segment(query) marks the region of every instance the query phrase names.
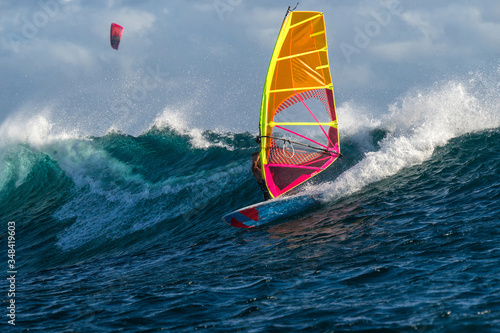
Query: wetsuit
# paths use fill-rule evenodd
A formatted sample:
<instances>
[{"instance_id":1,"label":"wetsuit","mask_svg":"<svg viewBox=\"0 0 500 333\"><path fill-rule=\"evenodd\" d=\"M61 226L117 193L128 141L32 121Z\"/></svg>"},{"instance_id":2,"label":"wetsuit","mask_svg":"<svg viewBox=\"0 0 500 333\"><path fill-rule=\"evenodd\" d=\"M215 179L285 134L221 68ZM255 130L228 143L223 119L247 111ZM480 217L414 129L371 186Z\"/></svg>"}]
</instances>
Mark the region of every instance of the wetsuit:
<instances>
[{"instance_id":1,"label":"wetsuit","mask_svg":"<svg viewBox=\"0 0 500 333\"><path fill-rule=\"evenodd\" d=\"M264 200L268 200L272 199L267 188L267 187L264 182L258 182L258 183L263 194Z\"/></svg>"},{"instance_id":2,"label":"wetsuit","mask_svg":"<svg viewBox=\"0 0 500 333\"><path fill-rule=\"evenodd\" d=\"M264 200L267 200L272 199L271 195L270 195L264 180L262 179L262 175L260 165L260 157L259 152L254 152L252 155L252 162L251 169L253 174L256 179L263 194L264 198Z\"/></svg>"}]
</instances>

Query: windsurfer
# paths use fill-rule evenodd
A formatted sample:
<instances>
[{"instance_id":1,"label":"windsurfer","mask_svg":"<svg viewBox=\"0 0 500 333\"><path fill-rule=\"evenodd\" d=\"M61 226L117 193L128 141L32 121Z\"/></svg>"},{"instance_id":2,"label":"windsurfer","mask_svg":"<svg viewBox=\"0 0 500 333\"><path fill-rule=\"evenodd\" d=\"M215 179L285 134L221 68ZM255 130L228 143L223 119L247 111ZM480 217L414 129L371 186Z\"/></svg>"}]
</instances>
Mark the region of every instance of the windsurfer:
<instances>
[{"instance_id":1,"label":"windsurfer","mask_svg":"<svg viewBox=\"0 0 500 333\"><path fill-rule=\"evenodd\" d=\"M251 167L252 172L258 183L263 194L264 198L264 200L269 200L272 198L271 197L268 190L264 180L262 178L262 173L260 165L260 152L255 152L251 154L252 158L252 162Z\"/></svg>"}]
</instances>

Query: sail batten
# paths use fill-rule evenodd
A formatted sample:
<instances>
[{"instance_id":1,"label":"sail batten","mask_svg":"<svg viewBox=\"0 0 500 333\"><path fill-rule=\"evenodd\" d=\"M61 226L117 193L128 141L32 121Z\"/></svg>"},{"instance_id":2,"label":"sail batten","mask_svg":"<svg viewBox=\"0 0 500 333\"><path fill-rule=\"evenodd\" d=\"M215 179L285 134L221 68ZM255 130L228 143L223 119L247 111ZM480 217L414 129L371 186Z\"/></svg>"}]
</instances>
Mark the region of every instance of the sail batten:
<instances>
[{"instance_id":1,"label":"sail batten","mask_svg":"<svg viewBox=\"0 0 500 333\"><path fill-rule=\"evenodd\" d=\"M310 51L302 53L290 55L285 57L280 58L276 59L279 61L302 56L318 52L326 52L327 50L326 46L325 48L317 50Z\"/></svg>"},{"instance_id":2,"label":"sail batten","mask_svg":"<svg viewBox=\"0 0 500 333\"><path fill-rule=\"evenodd\" d=\"M294 11L289 13L283 22L272 56L264 86L261 107L260 123L262 175L272 197L281 196L330 166L340 155L338 128L329 62L323 13L317 12ZM293 130L286 127L292 126Z\"/></svg>"},{"instance_id":3,"label":"sail batten","mask_svg":"<svg viewBox=\"0 0 500 333\"><path fill-rule=\"evenodd\" d=\"M331 85L327 85L323 86L313 86L309 87L291 88L270 90L269 93L286 92L292 92L296 90L308 90L326 88L332 88L332 86Z\"/></svg>"},{"instance_id":4,"label":"sail batten","mask_svg":"<svg viewBox=\"0 0 500 333\"><path fill-rule=\"evenodd\" d=\"M295 27L303 24L313 20L323 15L323 13L319 13L318 15L313 16L309 18L299 22L292 25L291 28L293 28ZM291 13L292 15L294 12ZM297 12L295 12L295 13L299 13Z\"/></svg>"}]
</instances>

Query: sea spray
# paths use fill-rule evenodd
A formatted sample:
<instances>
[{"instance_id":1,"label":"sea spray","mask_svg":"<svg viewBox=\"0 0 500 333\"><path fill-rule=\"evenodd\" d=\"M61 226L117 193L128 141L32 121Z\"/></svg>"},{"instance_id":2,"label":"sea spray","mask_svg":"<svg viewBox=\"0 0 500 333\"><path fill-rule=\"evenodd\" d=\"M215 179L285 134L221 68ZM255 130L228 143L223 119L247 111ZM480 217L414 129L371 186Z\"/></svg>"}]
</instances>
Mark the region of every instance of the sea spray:
<instances>
[{"instance_id":1,"label":"sea spray","mask_svg":"<svg viewBox=\"0 0 500 333\"><path fill-rule=\"evenodd\" d=\"M365 157L357 164L342 174L334 181L322 185L320 191L328 194L329 198L337 198L351 194L365 186L396 174L404 168L421 163L431 157L436 147L444 145L451 139L471 132L500 127L500 100L489 98L481 100L474 95L465 84L457 82L448 82L424 91L410 92L398 102L390 106L389 113L380 118L380 127L388 133L380 143L380 150L366 152ZM365 131L370 127L363 125L360 131ZM352 133L353 138L360 134ZM374 129L373 124L378 124L372 120L371 124Z\"/></svg>"}]
</instances>

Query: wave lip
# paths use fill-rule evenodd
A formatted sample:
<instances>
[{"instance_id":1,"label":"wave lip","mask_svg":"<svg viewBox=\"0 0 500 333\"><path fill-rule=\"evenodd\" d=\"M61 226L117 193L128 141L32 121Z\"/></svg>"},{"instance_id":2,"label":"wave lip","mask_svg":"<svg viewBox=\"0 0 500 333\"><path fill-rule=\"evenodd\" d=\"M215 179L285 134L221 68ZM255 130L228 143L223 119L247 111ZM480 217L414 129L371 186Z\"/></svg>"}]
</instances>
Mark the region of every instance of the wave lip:
<instances>
[{"instance_id":1,"label":"wave lip","mask_svg":"<svg viewBox=\"0 0 500 333\"><path fill-rule=\"evenodd\" d=\"M180 133L167 126L162 128L155 127L136 137L118 132L111 132L101 137L55 136L49 131L37 141L24 137L5 145L0 151L0 159L3 163L0 172L0 196L4 199L0 207L0 212L10 219L21 220L35 230L33 234L44 234L28 246L35 252L35 245L44 244L50 248L59 249L59 253L54 255L54 264L73 261L72 256L80 259L118 250L124 251L124 240L128 243L149 235L152 240L169 234L177 228L203 228L203 216L216 208L221 198L231 198L232 192L244 188L244 192L251 193L246 187L251 176L248 164L248 157L255 146L254 137L248 133L220 133L213 131L200 132L202 139L208 143L202 146L193 143L191 133ZM35 207L39 213L32 215L27 207ZM45 265L33 256L37 261L36 265ZM39 225L43 219L45 226Z\"/></svg>"},{"instance_id":2,"label":"wave lip","mask_svg":"<svg viewBox=\"0 0 500 333\"><path fill-rule=\"evenodd\" d=\"M225 213L261 200L259 190L249 170L250 154L257 149L252 134L201 130L189 127L189 123L167 109L150 128L137 137L114 130L103 136L93 137L59 130L46 117L38 116L26 122L34 133L24 133L15 121L2 124L3 136L9 139L0 145L0 193L4 203L0 208L6 217L25 220L31 227L39 231L39 219L46 220L53 232L33 244L47 243L66 253L82 251L91 256L115 249L126 251L121 243L126 241L130 244L147 234L156 240L163 237L181 240L189 236L182 234L197 230L201 232L209 225L216 225ZM326 194L326 204L345 198L382 180L408 176L400 171L434 160L437 149L455 144L455 139L464 137L462 150L476 144L467 139L470 133L495 132L499 126L498 104L494 98L481 100L465 84L450 82L437 88L408 95L390 107L390 113L373 121L365 114L361 126L348 122L342 144L346 146L343 157L314 182L306 185L306 189ZM352 103L339 109L340 121L343 112L356 112L356 105ZM28 215L25 208L36 202L41 206ZM472 160L464 157L448 167ZM477 149L469 151L472 157L480 153Z\"/></svg>"},{"instance_id":3,"label":"wave lip","mask_svg":"<svg viewBox=\"0 0 500 333\"><path fill-rule=\"evenodd\" d=\"M446 145L451 139L473 132L483 131L500 127L500 103L494 103L490 100L484 101L480 100L461 83L450 82L437 89L433 89L413 95L409 94L398 103L393 104L390 108L390 113L381 118L380 127L387 135L379 143L380 149L366 152L364 157L358 163L342 174L334 181L325 186L324 192L336 197L342 197L353 193L368 185L394 175L403 169L423 162L431 158L436 148Z\"/></svg>"}]
</instances>

